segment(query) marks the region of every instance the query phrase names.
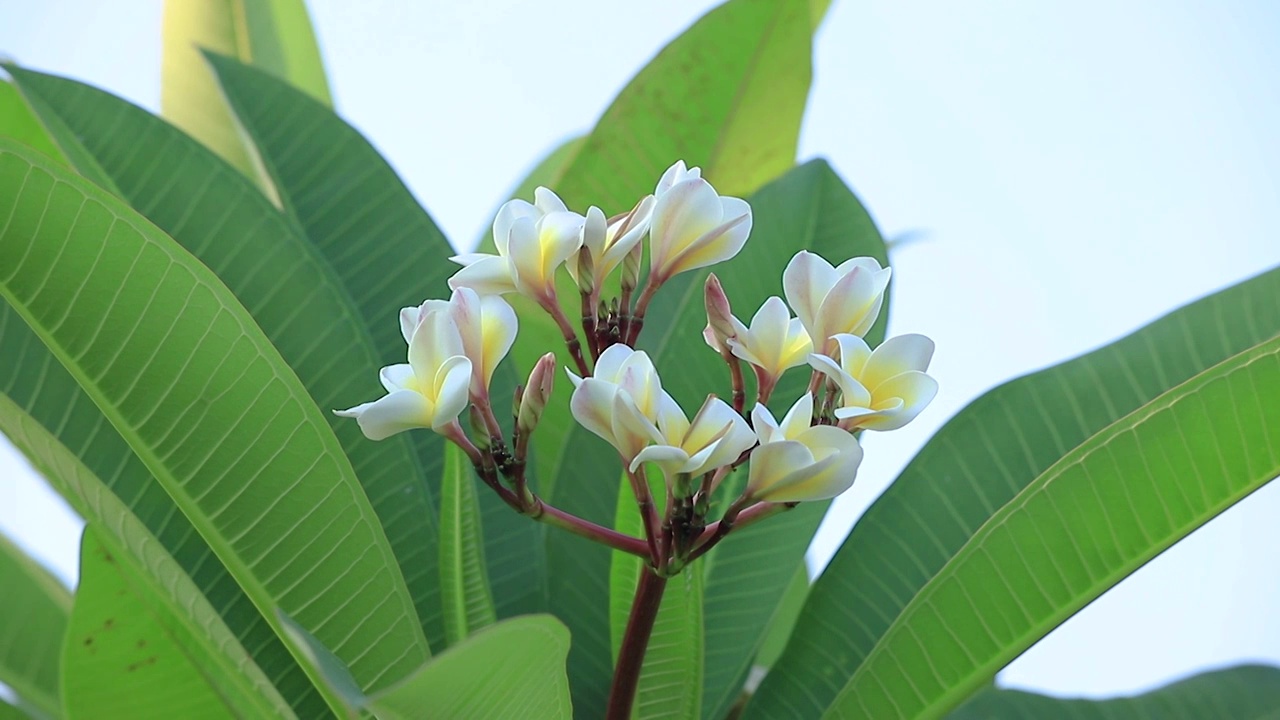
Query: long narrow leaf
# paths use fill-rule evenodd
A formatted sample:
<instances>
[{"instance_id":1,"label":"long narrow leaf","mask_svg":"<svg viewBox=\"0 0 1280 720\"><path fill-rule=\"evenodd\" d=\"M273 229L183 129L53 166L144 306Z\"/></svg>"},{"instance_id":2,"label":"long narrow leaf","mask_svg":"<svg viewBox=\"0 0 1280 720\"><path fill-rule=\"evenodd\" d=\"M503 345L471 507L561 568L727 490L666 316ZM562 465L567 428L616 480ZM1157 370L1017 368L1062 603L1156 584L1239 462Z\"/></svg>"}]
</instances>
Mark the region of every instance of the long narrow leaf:
<instances>
[{"instance_id":1,"label":"long narrow leaf","mask_svg":"<svg viewBox=\"0 0 1280 720\"><path fill-rule=\"evenodd\" d=\"M948 716L948 720L1136 720L1202 720L1208 718L1230 718L1234 720L1274 720L1280 716L1280 667L1245 665L1200 674L1139 695L1101 700L1055 698L1021 691L992 689L983 692Z\"/></svg>"},{"instance_id":2,"label":"long narrow leaf","mask_svg":"<svg viewBox=\"0 0 1280 720\"><path fill-rule=\"evenodd\" d=\"M109 178L117 193L210 268L236 294L302 382L317 405L324 409L349 406L353 397L375 398L383 392L372 371L380 362L351 298L337 276L296 227L232 168L178 130L142 110L87 85L12 67L11 73L49 123L60 146L76 149L70 154L77 169L84 168L81 156ZM373 505L405 577L425 632L433 642L443 640L440 601L435 568L435 512L422 468L406 435L375 443L367 440L352 421L325 414ZM148 153L131 152L140 142L156 150Z\"/></svg>"},{"instance_id":3,"label":"long narrow leaf","mask_svg":"<svg viewBox=\"0 0 1280 720\"><path fill-rule=\"evenodd\" d=\"M387 684L429 655L405 583L353 471L317 408L243 308L209 270L117 200L48 161L6 142L0 145L1 293L78 381L180 507L262 612L281 605L322 638L330 638L340 656L351 658L356 677L371 688ZM341 517L346 525L341 534L331 528ZM296 563L302 573L281 573Z\"/></svg>"},{"instance_id":4,"label":"long narrow leaf","mask_svg":"<svg viewBox=\"0 0 1280 720\"><path fill-rule=\"evenodd\" d=\"M1060 459L997 512L906 606L833 702L826 717L938 718L990 681L1001 667L1130 573L1280 473L1280 337L1233 356L1180 385L1109 426Z\"/></svg>"},{"instance_id":5,"label":"long narrow leaf","mask_svg":"<svg viewBox=\"0 0 1280 720\"><path fill-rule=\"evenodd\" d=\"M1274 270L1174 312L1118 342L1074 360L1005 384L976 400L942 428L862 518L814 586L785 653L764 682L748 709L748 718L812 718L822 713L911 599L971 540L983 525L1060 458L1121 417L1218 362L1280 333L1280 270ZM812 657L824 657L827 670L818 674L807 669Z\"/></svg>"},{"instance_id":6,"label":"long narrow leaf","mask_svg":"<svg viewBox=\"0 0 1280 720\"><path fill-rule=\"evenodd\" d=\"M493 598L485 571L482 527L475 495L473 472L469 461L461 449L449 444L445 449L445 462L441 502L440 581L444 603L445 630L449 644L453 645L496 621Z\"/></svg>"},{"instance_id":7,"label":"long narrow leaf","mask_svg":"<svg viewBox=\"0 0 1280 720\"><path fill-rule=\"evenodd\" d=\"M60 653L71 607L71 594L63 585L7 538L0 535L0 622L0 681L9 686L24 703L51 717L61 716L60 667Z\"/></svg>"}]
</instances>

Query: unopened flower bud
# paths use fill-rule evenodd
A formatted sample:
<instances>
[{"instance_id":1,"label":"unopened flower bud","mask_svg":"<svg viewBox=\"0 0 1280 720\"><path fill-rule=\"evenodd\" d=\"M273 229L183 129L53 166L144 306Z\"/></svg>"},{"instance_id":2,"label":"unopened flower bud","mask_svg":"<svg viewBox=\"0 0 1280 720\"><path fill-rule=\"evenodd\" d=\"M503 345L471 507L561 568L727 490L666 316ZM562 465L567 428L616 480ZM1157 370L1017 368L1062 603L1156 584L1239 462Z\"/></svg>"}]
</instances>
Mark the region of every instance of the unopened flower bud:
<instances>
[{"instance_id":1,"label":"unopened flower bud","mask_svg":"<svg viewBox=\"0 0 1280 720\"><path fill-rule=\"evenodd\" d=\"M723 354L729 351L728 341L736 335L730 304L720 282L714 273L708 276L704 290L704 297L708 324L704 332L704 338L710 346Z\"/></svg>"},{"instance_id":2,"label":"unopened flower bud","mask_svg":"<svg viewBox=\"0 0 1280 720\"><path fill-rule=\"evenodd\" d=\"M469 406L469 417L474 445L483 453L487 453L491 447L491 443L487 424L482 411L475 405Z\"/></svg>"},{"instance_id":3,"label":"unopened flower bud","mask_svg":"<svg viewBox=\"0 0 1280 720\"><path fill-rule=\"evenodd\" d=\"M524 385L517 385L513 393L512 416L513 420L518 418L524 391Z\"/></svg>"},{"instance_id":4,"label":"unopened flower bud","mask_svg":"<svg viewBox=\"0 0 1280 720\"><path fill-rule=\"evenodd\" d=\"M624 292L631 292L638 286L640 269L643 256L643 244L637 243L623 259L621 274L621 286Z\"/></svg>"},{"instance_id":5,"label":"unopened flower bud","mask_svg":"<svg viewBox=\"0 0 1280 720\"><path fill-rule=\"evenodd\" d=\"M526 437L535 430L540 420L553 388L553 384L556 367L556 359L554 353L547 353L541 357L534 367L530 375L519 407L517 423L518 432Z\"/></svg>"},{"instance_id":6,"label":"unopened flower bud","mask_svg":"<svg viewBox=\"0 0 1280 720\"><path fill-rule=\"evenodd\" d=\"M585 296L590 296L593 292L595 287L594 268L594 263L591 251L588 247L584 246L578 252L576 265L577 285L581 294Z\"/></svg>"}]
</instances>

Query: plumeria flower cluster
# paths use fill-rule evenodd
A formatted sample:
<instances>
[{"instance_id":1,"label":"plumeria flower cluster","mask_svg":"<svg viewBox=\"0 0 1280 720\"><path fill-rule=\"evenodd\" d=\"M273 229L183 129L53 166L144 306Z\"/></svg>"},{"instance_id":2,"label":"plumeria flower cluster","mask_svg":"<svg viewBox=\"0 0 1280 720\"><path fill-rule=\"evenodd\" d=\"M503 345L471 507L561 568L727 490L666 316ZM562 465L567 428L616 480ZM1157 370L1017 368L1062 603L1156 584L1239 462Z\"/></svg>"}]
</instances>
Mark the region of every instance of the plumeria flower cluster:
<instances>
[{"instance_id":1,"label":"plumeria flower cluster","mask_svg":"<svg viewBox=\"0 0 1280 720\"><path fill-rule=\"evenodd\" d=\"M691 417L665 388L650 355L636 348L652 298L674 276L732 259L744 247L752 228L752 208L742 199L721 196L697 169L678 161L661 176L652 193L612 218L596 206L574 213L552 190L537 188L533 203L514 199L501 207L492 225L495 253L458 255L450 300L428 300L399 314L409 362L382 369L385 397L336 413L356 419L367 437L377 440L414 428L430 428L466 450L481 479L517 511L644 558L661 574L675 574L733 530L804 502L832 498L852 486L863 455L856 433L897 429L916 417L936 395L938 385L927 373L934 344L921 335L902 335L872 348L865 339L880 314L891 273L873 258L853 258L836 265L806 250L795 255L782 273L783 297L768 297L746 324L736 317L718 277L709 274L703 291L708 322L702 337L729 368L729 402L709 393ZM525 470L529 444L550 399L557 370L555 353L544 354L516 395L514 427L509 441L494 413L489 383L517 336L517 314L503 297L515 293L530 299L558 324L572 360L570 410L577 422L615 448L642 514L645 537L630 537L548 505L530 489ZM808 383L779 421L769 407L785 374L808 369ZM746 478L736 499L717 493L725 480L745 464ZM564 308L568 288L576 288L581 309L580 328L570 322ZM665 503L653 497L650 476L666 488Z\"/></svg>"}]
</instances>

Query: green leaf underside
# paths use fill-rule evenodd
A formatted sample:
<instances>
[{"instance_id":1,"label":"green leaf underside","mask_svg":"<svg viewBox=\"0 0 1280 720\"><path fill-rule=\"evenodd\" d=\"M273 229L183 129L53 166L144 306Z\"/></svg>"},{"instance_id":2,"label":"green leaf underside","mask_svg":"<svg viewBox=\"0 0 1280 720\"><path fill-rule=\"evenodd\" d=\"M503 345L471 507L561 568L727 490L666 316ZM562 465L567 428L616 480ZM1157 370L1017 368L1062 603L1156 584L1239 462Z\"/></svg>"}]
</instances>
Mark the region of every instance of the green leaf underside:
<instances>
[{"instance_id":1,"label":"green leaf underside","mask_svg":"<svg viewBox=\"0 0 1280 720\"><path fill-rule=\"evenodd\" d=\"M573 715L565 666L570 640L568 630L555 618L545 615L533 615L506 620L486 628L435 657L425 666L396 685L370 698L368 706L381 720L407 720L424 717L424 709L429 708L429 717L444 720L470 720L474 718L509 718L513 720L566 720Z\"/></svg>"},{"instance_id":2,"label":"green leaf underside","mask_svg":"<svg viewBox=\"0 0 1280 720\"><path fill-rule=\"evenodd\" d=\"M462 450L451 444L445 447L445 461L441 500L440 579L444 609L445 629L449 645L454 645L476 631L494 623L496 619L492 597L485 571L482 524L477 504L471 463Z\"/></svg>"},{"instance_id":3,"label":"green leaf underside","mask_svg":"<svg viewBox=\"0 0 1280 720\"><path fill-rule=\"evenodd\" d=\"M289 220L282 216L248 181L193 140L150 114L96 89L78 83L15 68L11 70L25 92L37 100L42 115L54 116L67 133L54 132L61 146L74 145L108 175L122 197L212 269L246 307L322 409L348 406L351 397L375 398L384 392L371 370L379 361L353 303L332 271ZM435 569L435 514L422 469L406 435L378 443L368 441L353 421L324 413L352 463L388 537L429 638L441 638L440 600ZM131 152L140 143L155 150L147 153Z\"/></svg>"},{"instance_id":4,"label":"green leaf underside","mask_svg":"<svg viewBox=\"0 0 1280 720\"><path fill-rule=\"evenodd\" d=\"M1136 696L1100 700L1055 698L1021 691L992 689L983 692L946 717L950 720L1200 720L1207 718L1230 718L1234 720L1272 720L1280 716L1280 669L1268 666L1244 665L1200 674Z\"/></svg>"},{"instance_id":5,"label":"green leaf underside","mask_svg":"<svg viewBox=\"0 0 1280 720\"><path fill-rule=\"evenodd\" d=\"M60 652L71 606L71 594L66 588L20 548L0 534L0 635L0 681L14 690L25 703L52 717L61 716L60 669Z\"/></svg>"},{"instance_id":6,"label":"green leaf underside","mask_svg":"<svg viewBox=\"0 0 1280 720\"><path fill-rule=\"evenodd\" d=\"M326 104L332 104L323 65L303 0L166 0L162 38L161 107L166 118L218 154L248 178L261 178L253 153L242 137L213 75L200 52L204 49L233 56L294 84Z\"/></svg>"},{"instance_id":7,"label":"green leaf underside","mask_svg":"<svg viewBox=\"0 0 1280 720\"><path fill-rule=\"evenodd\" d=\"M224 718L230 716L247 716L251 707L235 707L205 675L207 666L198 665L169 634L174 618L152 616L147 591L139 592L134 584L141 569L129 567L133 560L113 554L98 539L93 525L89 525L83 536L80 561L81 579L70 623L64 659L67 714L71 718L129 717L134 718Z\"/></svg>"},{"instance_id":8,"label":"green leaf underside","mask_svg":"<svg viewBox=\"0 0 1280 720\"><path fill-rule=\"evenodd\" d=\"M453 253L447 241L387 163L359 133L332 112L277 79L226 58L211 56L210 60L233 107L255 144L274 181L285 207L338 276L360 312L359 319L370 333L381 364L404 362L406 349L397 318L399 308L419 304L427 297L448 297L447 277L456 266L445 261ZM541 528L510 510L490 491L478 495L485 529L485 556L499 618L545 608ZM443 471L443 440L429 431L409 433L434 493ZM509 362L500 366L494 380L493 397L509 398L518 373ZM347 405L372 399L353 395ZM376 367L368 368L368 377L375 377Z\"/></svg>"},{"instance_id":9,"label":"green leaf underside","mask_svg":"<svg viewBox=\"0 0 1280 720\"><path fill-rule=\"evenodd\" d=\"M701 701L704 674L703 569L701 564L694 564L679 575L668 580L643 663L633 713L637 720L697 717ZM613 550L609 578L609 605L611 652L615 663L618 654L641 572L645 572L641 558ZM635 537L644 537L639 511L628 482L624 477L617 504L614 528ZM666 493L660 473L653 472L650 479L651 489L659 499Z\"/></svg>"},{"instance_id":10,"label":"green leaf underside","mask_svg":"<svg viewBox=\"0 0 1280 720\"><path fill-rule=\"evenodd\" d=\"M999 669L1048 632L1146 562L1280 473L1280 351L1279 337L1234 356L1188 380L1101 431L1057 462L1008 504L1001 508L911 601L834 701L828 717L939 717L990 680Z\"/></svg>"},{"instance_id":11,"label":"green leaf underside","mask_svg":"<svg viewBox=\"0 0 1280 720\"><path fill-rule=\"evenodd\" d=\"M1060 458L1121 417L1208 368L1280 332L1280 270L1274 270L1181 309L1114 344L1058 366L1015 380L982 396L945 425L863 517L815 585L787 648L748 709L748 717L813 717L823 712L919 591L949 565L996 513L1019 497ZM1176 480L1154 485L1141 468L1125 468L1134 472L1132 481L1105 488L1095 521L1124 519L1124 530L1093 527L1074 507L1052 516L1076 519L1075 533L1058 539L1067 546L1102 547L1109 561L1088 560L1089 593L1107 588L1094 582L1118 572L1127 573L1165 546L1155 542L1119 555L1103 543L1115 533L1140 532L1125 494L1146 497L1152 504L1148 512L1162 514L1170 502L1191 515L1180 516L1177 532L1187 532L1239 498L1238 489L1193 507L1180 500L1184 488ZM1055 588L1054 617L1093 598L1071 594L1068 603ZM1028 541L1027 553L1043 553L1044 541L1037 536ZM1023 577L1020 561L999 571ZM1141 523L1165 529L1171 524L1143 517ZM1055 587L1059 579L1023 578ZM1086 584L1076 579L1069 586L1083 592ZM820 673L812 670L813 658L822 658ZM1168 543L1182 536L1159 536L1160 542ZM1056 578L1057 569L1047 565L1044 571ZM1236 421L1228 415L1223 419L1229 428ZM1002 643L1001 654L1015 653Z\"/></svg>"},{"instance_id":12,"label":"green leaf underside","mask_svg":"<svg viewBox=\"0 0 1280 720\"><path fill-rule=\"evenodd\" d=\"M5 218L0 243L0 291L77 380L178 504L262 612L279 604L352 661L354 674L368 687L379 687L421 663L428 654L403 579L354 474L324 420L294 376L234 297L205 267L115 199L42 159L5 142L0 153L0 217ZM342 536L329 531L339 517L348 523Z\"/></svg>"}]
</instances>

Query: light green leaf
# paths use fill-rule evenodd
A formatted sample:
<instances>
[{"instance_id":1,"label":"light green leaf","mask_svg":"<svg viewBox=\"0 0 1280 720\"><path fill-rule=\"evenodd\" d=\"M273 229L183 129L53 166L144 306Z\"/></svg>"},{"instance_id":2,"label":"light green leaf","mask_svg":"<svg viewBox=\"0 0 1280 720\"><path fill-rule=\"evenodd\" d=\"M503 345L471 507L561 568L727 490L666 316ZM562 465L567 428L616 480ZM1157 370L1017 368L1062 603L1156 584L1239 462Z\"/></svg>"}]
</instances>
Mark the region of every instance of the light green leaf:
<instances>
[{"instance_id":1,"label":"light green leaf","mask_svg":"<svg viewBox=\"0 0 1280 720\"><path fill-rule=\"evenodd\" d=\"M80 582L70 622L63 660L67 715L71 718L133 717L179 717L193 720L285 714L293 716L282 702L274 708L253 695L237 697L235 685L241 681L233 667L230 673L209 657L188 654L192 647L187 623L165 608L150 586L154 583L129 555L110 552L92 524L86 528L82 542Z\"/></svg>"},{"instance_id":2,"label":"light green leaf","mask_svg":"<svg viewBox=\"0 0 1280 720\"><path fill-rule=\"evenodd\" d=\"M1001 667L1130 573L1280 473L1280 337L1233 356L1188 380L1099 432L1055 463L996 513L909 602L833 702L825 717L938 718L990 681Z\"/></svg>"},{"instance_id":3,"label":"light green leaf","mask_svg":"<svg viewBox=\"0 0 1280 720\"><path fill-rule=\"evenodd\" d=\"M1274 270L1181 309L1114 344L1061 365L1015 380L980 397L943 427L861 519L812 590L783 658L777 663L748 708L747 718L811 718L821 714L911 599L954 558L989 520L1059 459L1111 423L1213 365L1280 333L1280 270ZM811 670L812 657L824 657L822 673Z\"/></svg>"},{"instance_id":4,"label":"light green leaf","mask_svg":"<svg viewBox=\"0 0 1280 720\"><path fill-rule=\"evenodd\" d=\"M293 84L321 102L331 104L327 82L319 52L303 0L166 0L164 12L161 103L164 116L229 162L242 173L267 185L249 145L244 142L214 77L201 54L202 49L236 57Z\"/></svg>"},{"instance_id":5,"label":"light green leaf","mask_svg":"<svg viewBox=\"0 0 1280 720\"><path fill-rule=\"evenodd\" d=\"M802 563L797 569L786 589L782 600L775 610L774 616L770 619L767 632L754 662L755 667L769 669L780 658L792 630L808 595L810 584L807 567Z\"/></svg>"},{"instance_id":6,"label":"light green leaf","mask_svg":"<svg viewBox=\"0 0 1280 720\"><path fill-rule=\"evenodd\" d=\"M40 720L37 716L30 714L11 704L2 698L0 698L0 720L31 720L36 717L36 720Z\"/></svg>"},{"instance_id":7,"label":"light green leaf","mask_svg":"<svg viewBox=\"0 0 1280 720\"><path fill-rule=\"evenodd\" d=\"M384 394L373 370L381 363L353 301L333 271L297 228L234 170L178 130L142 110L89 86L12 67L14 77L48 122L59 145L70 149L75 167L83 168L82 158L108 177L117 193L209 267L235 293L298 376L317 405L324 409L343 407ZM325 413L378 515L408 585L427 638L443 643L440 596L435 569L435 513L423 471L407 435L376 443L367 440L353 421ZM140 142L158 151L145 153L131 152Z\"/></svg>"},{"instance_id":8,"label":"light green leaf","mask_svg":"<svg viewBox=\"0 0 1280 720\"><path fill-rule=\"evenodd\" d=\"M50 138L48 134L24 101L12 83L0 80L0 134L13 139L56 160L65 164L66 159Z\"/></svg>"},{"instance_id":9,"label":"light green leaf","mask_svg":"<svg viewBox=\"0 0 1280 720\"><path fill-rule=\"evenodd\" d=\"M485 572L483 533L476 500L471 463L462 450L451 444L445 447L445 461L441 503L440 572L446 635L450 645L456 644L475 632L496 622L493 599Z\"/></svg>"},{"instance_id":10,"label":"light green leaf","mask_svg":"<svg viewBox=\"0 0 1280 720\"><path fill-rule=\"evenodd\" d=\"M319 674L330 682L331 691L348 703L347 715L354 718L360 711L370 711L381 720L407 720L426 717L441 720L483 718L499 718L517 720L566 720L572 716L567 676L563 670L570 640L564 625L549 615L533 615L506 620L483 629L440 654L395 685L370 696L363 695L344 664L319 641L286 616L281 616L292 642L314 663Z\"/></svg>"},{"instance_id":11,"label":"light green leaf","mask_svg":"<svg viewBox=\"0 0 1280 720\"><path fill-rule=\"evenodd\" d=\"M326 706L282 645L276 653L273 633L170 502L167 516L174 521L159 524L186 530L189 542L179 545L179 551L221 571L215 575L201 568L199 578L226 578L230 583L206 583L207 595L154 535L114 493L123 487L117 480L114 487L98 476L36 417L14 403L8 395L0 395L0 428L78 513L90 521L96 540L114 561L105 591L95 579L100 567L82 563L75 622L58 654L62 657L62 687L69 689L65 703L71 713L97 717L128 714L138 706L127 694L149 684L150 664L129 670L131 663L145 661L149 654L121 664L119 658L145 649L118 633L88 633L84 619L90 607L114 627L123 626L123 614L133 627L145 626L166 637L155 639L187 657L229 707L248 717L295 717L282 694L307 717L323 717ZM147 487L164 494L132 454L110 452L124 444L110 426L100 427L99 438L86 443L76 436L84 458L99 463L122 456L128 462L110 465L131 471L144 481L139 497L148 497ZM104 422L78 389L68 407L55 407L57 414L87 410L95 422ZM66 387L65 369L51 364L41 386ZM11 327L22 322L10 316L0 320L0 339L14 340ZM19 358L27 361L33 348L45 349L27 334ZM239 628L238 638L211 603L222 602L225 615ZM271 666L273 673L270 680L257 662ZM252 658L242 639L255 644ZM246 616L259 620L256 625L245 621Z\"/></svg>"},{"instance_id":12,"label":"light green leaf","mask_svg":"<svg viewBox=\"0 0 1280 720\"><path fill-rule=\"evenodd\" d=\"M1273 720L1280 716L1280 669L1267 666L1245 665L1200 674L1136 696L1100 700L1055 698L1021 691L992 689L986 690L948 716L948 720L1200 720L1207 718L1230 718L1234 720Z\"/></svg>"},{"instance_id":13,"label":"light green leaf","mask_svg":"<svg viewBox=\"0 0 1280 720\"><path fill-rule=\"evenodd\" d=\"M642 666L633 715L638 720L697 717L701 702L704 670L703 583L703 564L695 563L679 575L668 580ZM610 633L612 657L616 661L641 573L645 572L642 559L627 553L612 551L609 585ZM645 537L637 505L626 478L618 500L614 529L636 537ZM665 490L661 476L655 473L649 480L656 498L664 497Z\"/></svg>"},{"instance_id":14,"label":"light green leaf","mask_svg":"<svg viewBox=\"0 0 1280 720\"><path fill-rule=\"evenodd\" d=\"M442 720L469 720L473 718L509 718L513 720L567 720L572 714L565 660L570 644L569 633L562 623L548 615L533 615L506 620L476 633L459 645L450 648L398 684L371 697L368 706L381 720L406 720L423 717L423 708L430 708L430 717Z\"/></svg>"},{"instance_id":15,"label":"light green leaf","mask_svg":"<svg viewBox=\"0 0 1280 720\"><path fill-rule=\"evenodd\" d=\"M257 145L288 210L346 287L383 363L403 362L405 348L396 315L401 307L420 304L426 297L448 297L446 279L457 266L445 261L452 253L447 241L385 161L359 133L326 108L274 78L233 61L215 56L210 58L233 108ZM537 524L515 513L490 491L478 495L485 532L485 554L499 618L533 611L545 607L541 531ZM443 441L431 432L410 434L431 484L437 483L443 472ZM493 398L510 398L518 376L510 361L499 366L494 382ZM369 399L352 396L351 404ZM527 373L532 364L518 369Z\"/></svg>"},{"instance_id":16,"label":"light green leaf","mask_svg":"<svg viewBox=\"0 0 1280 720\"><path fill-rule=\"evenodd\" d=\"M0 681L11 688L24 703L51 717L61 717L60 667L60 653L71 607L71 594L63 585L11 541L0 534L0 635Z\"/></svg>"},{"instance_id":17,"label":"light green leaf","mask_svg":"<svg viewBox=\"0 0 1280 720\"><path fill-rule=\"evenodd\" d=\"M262 612L281 606L352 662L354 675L367 687L382 687L422 662L428 653L408 592L372 510L335 438L301 385L235 298L206 267L114 198L46 160L7 142L0 144L0 269L0 293L74 376L199 531ZM342 535L330 530L340 517L347 526Z\"/></svg>"}]
</instances>

